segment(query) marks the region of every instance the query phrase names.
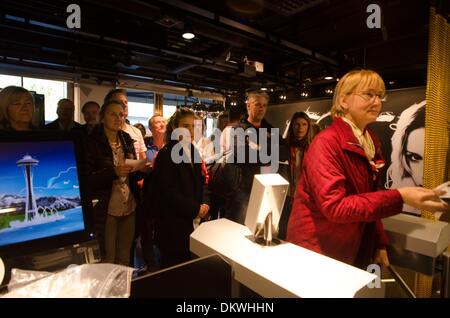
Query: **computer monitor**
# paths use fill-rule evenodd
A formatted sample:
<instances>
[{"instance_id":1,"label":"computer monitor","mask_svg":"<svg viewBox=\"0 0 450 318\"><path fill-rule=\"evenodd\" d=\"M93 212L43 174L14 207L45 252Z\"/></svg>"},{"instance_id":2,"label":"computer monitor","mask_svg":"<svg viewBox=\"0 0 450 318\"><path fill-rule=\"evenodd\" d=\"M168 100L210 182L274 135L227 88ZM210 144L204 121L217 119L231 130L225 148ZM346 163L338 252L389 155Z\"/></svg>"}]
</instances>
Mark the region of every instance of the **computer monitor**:
<instances>
[{"instance_id":1,"label":"computer monitor","mask_svg":"<svg viewBox=\"0 0 450 318\"><path fill-rule=\"evenodd\" d=\"M4 258L12 258L85 242L93 238L91 214L92 203L88 199L84 174L81 172L83 153L82 137L80 135L49 132L0 132L0 256Z\"/></svg>"},{"instance_id":2,"label":"computer monitor","mask_svg":"<svg viewBox=\"0 0 450 318\"><path fill-rule=\"evenodd\" d=\"M271 212L272 214L272 225L274 233L278 233L278 226L283 207L286 197L289 184L280 174L258 174L254 176L250 198L246 214L245 224L251 231L254 235L263 226L267 216Z\"/></svg>"}]
</instances>

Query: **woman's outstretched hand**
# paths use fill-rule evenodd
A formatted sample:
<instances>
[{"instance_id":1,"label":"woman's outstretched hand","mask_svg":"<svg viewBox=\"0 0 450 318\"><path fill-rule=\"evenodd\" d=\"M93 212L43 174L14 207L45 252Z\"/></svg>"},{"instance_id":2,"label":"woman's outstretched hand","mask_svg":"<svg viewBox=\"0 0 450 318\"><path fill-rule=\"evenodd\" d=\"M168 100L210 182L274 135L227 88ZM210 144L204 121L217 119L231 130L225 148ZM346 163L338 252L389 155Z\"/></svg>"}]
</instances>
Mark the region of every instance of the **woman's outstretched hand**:
<instances>
[{"instance_id":1,"label":"woman's outstretched hand","mask_svg":"<svg viewBox=\"0 0 450 318\"><path fill-rule=\"evenodd\" d=\"M420 187L406 187L398 189L400 193L405 204L409 205L418 209L425 210L433 212L450 212L450 205L441 201L438 196L445 194L445 191L436 190L432 190Z\"/></svg>"}]
</instances>

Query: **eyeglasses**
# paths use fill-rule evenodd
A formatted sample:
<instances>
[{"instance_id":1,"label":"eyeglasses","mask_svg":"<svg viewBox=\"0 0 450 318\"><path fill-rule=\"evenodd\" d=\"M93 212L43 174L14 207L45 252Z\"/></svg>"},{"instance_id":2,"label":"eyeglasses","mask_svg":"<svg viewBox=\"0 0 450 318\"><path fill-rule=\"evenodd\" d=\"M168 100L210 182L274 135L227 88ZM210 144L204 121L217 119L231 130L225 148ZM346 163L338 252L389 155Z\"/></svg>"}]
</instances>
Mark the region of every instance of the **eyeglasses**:
<instances>
[{"instance_id":1,"label":"eyeglasses","mask_svg":"<svg viewBox=\"0 0 450 318\"><path fill-rule=\"evenodd\" d=\"M368 102L374 102L376 97L378 97L382 103L387 101L387 95L380 93L376 93L369 91L362 91L364 92L349 93L352 94L357 95L361 97Z\"/></svg>"}]
</instances>

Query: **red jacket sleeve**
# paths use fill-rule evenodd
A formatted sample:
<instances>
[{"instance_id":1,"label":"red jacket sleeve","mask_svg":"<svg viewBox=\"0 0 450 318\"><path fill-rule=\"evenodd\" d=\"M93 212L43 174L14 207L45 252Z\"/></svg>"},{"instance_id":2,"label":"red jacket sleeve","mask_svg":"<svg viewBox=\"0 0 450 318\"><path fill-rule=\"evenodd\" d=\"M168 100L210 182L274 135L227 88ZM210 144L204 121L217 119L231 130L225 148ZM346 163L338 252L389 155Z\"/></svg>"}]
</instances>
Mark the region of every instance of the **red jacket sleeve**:
<instances>
[{"instance_id":1,"label":"red jacket sleeve","mask_svg":"<svg viewBox=\"0 0 450 318\"><path fill-rule=\"evenodd\" d=\"M387 190L347 195L346 184L348 182L345 171L349 169L357 169L360 167L344 166L344 150L340 148L340 144L334 144L326 139L322 138L315 141L315 145L309 149L304 162L303 172L307 187L306 191L311 195L311 199L315 205L326 218L332 222L341 223L374 221L382 218L391 216L401 212L403 201L398 190Z\"/></svg>"}]
</instances>

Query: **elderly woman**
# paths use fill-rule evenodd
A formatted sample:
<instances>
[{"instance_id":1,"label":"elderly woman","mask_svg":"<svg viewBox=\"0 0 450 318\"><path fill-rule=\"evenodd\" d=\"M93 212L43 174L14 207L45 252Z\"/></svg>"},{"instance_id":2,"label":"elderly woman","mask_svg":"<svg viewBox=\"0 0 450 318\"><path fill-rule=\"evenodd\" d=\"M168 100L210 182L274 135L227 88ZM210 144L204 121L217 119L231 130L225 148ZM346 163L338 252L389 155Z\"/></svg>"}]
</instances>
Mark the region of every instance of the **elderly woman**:
<instances>
[{"instance_id":1,"label":"elderly woman","mask_svg":"<svg viewBox=\"0 0 450 318\"><path fill-rule=\"evenodd\" d=\"M34 112L34 100L29 91L21 87L13 86L9 86L0 91L0 129L19 131L27 131L37 129L32 125L32 121Z\"/></svg>"},{"instance_id":2,"label":"elderly woman","mask_svg":"<svg viewBox=\"0 0 450 318\"><path fill-rule=\"evenodd\" d=\"M347 73L336 86L331 113L334 117L332 125L316 136L306 152L289 222L287 240L291 242L341 261L363 268L372 263L389 264L386 251L387 239L382 226L381 219L401 212L403 203L422 209L433 211L442 211L449 210L449 205L440 202L435 191L418 187L414 187L386 190L378 190L379 170L383 164L379 140L367 126L376 120L380 113L385 92L384 82L377 73L369 70L358 70Z\"/></svg>"}]
</instances>

